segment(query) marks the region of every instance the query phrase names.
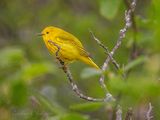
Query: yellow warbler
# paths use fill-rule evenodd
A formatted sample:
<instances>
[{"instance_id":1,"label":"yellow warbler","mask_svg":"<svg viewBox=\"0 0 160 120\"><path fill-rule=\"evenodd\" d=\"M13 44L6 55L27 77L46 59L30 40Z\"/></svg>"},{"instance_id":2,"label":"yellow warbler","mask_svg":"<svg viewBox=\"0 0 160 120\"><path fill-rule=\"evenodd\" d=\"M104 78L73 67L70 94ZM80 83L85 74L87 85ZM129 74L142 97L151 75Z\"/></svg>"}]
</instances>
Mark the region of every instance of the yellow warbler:
<instances>
[{"instance_id":1,"label":"yellow warbler","mask_svg":"<svg viewBox=\"0 0 160 120\"><path fill-rule=\"evenodd\" d=\"M51 53L55 55L56 51L57 53L58 48L57 46L61 47L60 48L59 53L58 51L58 56L64 63L66 65L74 61L78 60L83 62L95 68L99 69L99 68L92 60L89 56L89 55L88 51L87 53L80 41L76 37L69 33L59 28L51 26L47 27L39 34L43 37L44 43L45 41L46 46ZM55 44L52 44L53 43Z\"/></svg>"}]
</instances>

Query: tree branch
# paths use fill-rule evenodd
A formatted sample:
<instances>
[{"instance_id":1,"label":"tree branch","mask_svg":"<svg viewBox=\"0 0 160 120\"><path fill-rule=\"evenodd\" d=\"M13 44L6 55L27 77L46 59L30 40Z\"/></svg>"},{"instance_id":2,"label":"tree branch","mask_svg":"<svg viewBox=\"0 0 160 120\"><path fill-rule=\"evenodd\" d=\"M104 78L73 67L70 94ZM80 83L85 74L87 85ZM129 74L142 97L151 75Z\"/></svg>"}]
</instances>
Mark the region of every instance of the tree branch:
<instances>
[{"instance_id":1,"label":"tree branch","mask_svg":"<svg viewBox=\"0 0 160 120\"><path fill-rule=\"evenodd\" d=\"M116 116L116 120L122 120L122 111L120 106L118 106L117 109Z\"/></svg>"},{"instance_id":2,"label":"tree branch","mask_svg":"<svg viewBox=\"0 0 160 120\"><path fill-rule=\"evenodd\" d=\"M73 77L71 73L69 67L68 69L68 65L67 67L61 59L60 60L59 53L61 48L59 47L61 46L59 46L54 42L50 40L48 40L48 43L53 45L57 47L57 50L55 56L56 54L56 58L59 62L62 67L62 69L66 75L69 81L73 91L77 94L76 95L85 100L95 102L107 102L113 100L112 95L110 93L106 94L106 97L104 98L95 98L87 96L82 93L74 82Z\"/></svg>"},{"instance_id":3,"label":"tree branch","mask_svg":"<svg viewBox=\"0 0 160 120\"><path fill-rule=\"evenodd\" d=\"M129 108L126 114L125 120L133 120L133 112L132 108Z\"/></svg>"},{"instance_id":4,"label":"tree branch","mask_svg":"<svg viewBox=\"0 0 160 120\"><path fill-rule=\"evenodd\" d=\"M91 34L91 35L95 41L96 41L98 45L104 49L106 54L108 54L108 55L110 58L113 64L116 68L117 69L119 70L119 65L116 61L112 56L108 48L109 47L107 47L95 36L91 30L89 31Z\"/></svg>"},{"instance_id":5,"label":"tree branch","mask_svg":"<svg viewBox=\"0 0 160 120\"><path fill-rule=\"evenodd\" d=\"M132 28L135 34L136 32L137 34L137 24L136 26L135 16L134 12L131 12L131 18L132 24ZM131 4L129 0L124 0L125 6L126 4L127 9L131 9Z\"/></svg>"},{"instance_id":6,"label":"tree branch","mask_svg":"<svg viewBox=\"0 0 160 120\"><path fill-rule=\"evenodd\" d=\"M146 120L150 120L153 119L153 116L151 116L152 111L153 107L152 107L151 103L149 103L149 107L147 112L146 115Z\"/></svg>"},{"instance_id":7,"label":"tree branch","mask_svg":"<svg viewBox=\"0 0 160 120\"><path fill-rule=\"evenodd\" d=\"M136 56L140 56L138 55L142 52L141 51L139 48L137 44L136 38L138 30L135 18L135 14L133 11L131 14L132 27L133 33L133 40L132 47L130 55L130 60L132 60L136 58L138 57ZM123 0L128 10L129 8L130 10L130 0Z\"/></svg>"},{"instance_id":8,"label":"tree branch","mask_svg":"<svg viewBox=\"0 0 160 120\"><path fill-rule=\"evenodd\" d=\"M115 52L120 46L122 42L122 41L125 37L126 33L128 29L132 24L131 19L131 13L134 12L136 4L136 0L133 0L131 3L130 7L129 9L125 11L125 24L124 28L121 29L119 33L119 38L118 36L117 42L110 53L111 56L108 56L102 66L102 70L103 72L106 71L106 70L111 59ZM99 80L102 88L104 88L104 90L108 91L105 84L104 83L104 78L105 78L103 74L102 74Z\"/></svg>"}]
</instances>

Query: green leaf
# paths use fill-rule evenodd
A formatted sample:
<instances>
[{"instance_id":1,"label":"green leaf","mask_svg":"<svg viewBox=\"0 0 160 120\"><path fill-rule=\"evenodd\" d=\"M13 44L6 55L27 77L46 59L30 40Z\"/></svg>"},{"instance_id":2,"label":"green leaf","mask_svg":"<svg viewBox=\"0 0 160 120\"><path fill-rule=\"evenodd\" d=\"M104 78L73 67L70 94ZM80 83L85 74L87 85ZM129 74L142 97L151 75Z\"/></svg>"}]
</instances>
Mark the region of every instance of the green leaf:
<instances>
[{"instance_id":1,"label":"green leaf","mask_svg":"<svg viewBox=\"0 0 160 120\"><path fill-rule=\"evenodd\" d=\"M84 103L72 105L71 104L70 109L79 111L83 111L86 112L87 111L88 112L95 111L99 109L103 106L103 103L95 103L87 102L89 103Z\"/></svg>"},{"instance_id":2,"label":"green leaf","mask_svg":"<svg viewBox=\"0 0 160 120\"><path fill-rule=\"evenodd\" d=\"M133 68L133 67L137 67L136 66L141 64L145 61L146 61L147 58L145 56L141 56L139 57L126 65L124 68L124 72L125 72Z\"/></svg>"},{"instance_id":3,"label":"green leaf","mask_svg":"<svg viewBox=\"0 0 160 120\"><path fill-rule=\"evenodd\" d=\"M40 94L35 93L37 94L35 95L36 97L39 101L43 108L44 108L50 111L51 113L59 115L64 114L64 112L65 112L63 108L59 106L56 102L53 101L52 103L48 100L46 100L48 99Z\"/></svg>"},{"instance_id":4,"label":"green leaf","mask_svg":"<svg viewBox=\"0 0 160 120\"><path fill-rule=\"evenodd\" d=\"M121 101L126 105L128 104L129 106L131 103L135 103L140 101L138 100L143 100L145 98L151 97L153 99L157 99L158 95L160 91L160 87L159 86L158 81L157 81L153 79L148 78L148 76L138 76L138 78L135 74L135 76L129 78L128 77L126 81L119 80L121 79L118 76L113 79L110 80L108 84L108 86L110 86L109 90L110 89L112 89L112 93L115 95L116 94L121 93L123 96Z\"/></svg>"},{"instance_id":5,"label":"green leaf","mask_svg":"<svg viewBox=\"0 0 160 120\"><path fill-rule=\"evenodd\" d=\"M16 65L20 65L24 60L24 53L22 49L14 47L10 48L5 48L0 51L0 62L1 60L0 65L1 68L11 67Z\"/></svg>"},{"instance_id":6,"label":"green leaf","mask_svg":"<svg viewBox=\"0 0 160 120\"><path fill-rule=\"evenodd\" d=\"M23 71L22 69L22 74L21 74L23 79L26 80L30 80L36 77L43 75L47 73L54 73L55 72L55 68L54 70L55 66L53 64L49 63L36 63L32 64L24 66Z\"/></svg>"},{"instance_id":7,"label":"green leaf","mask_svg":"<svg viewBox=\"0 0 160 120\"><path fill-rule=\"evenodd\" d=\"M95 76L103 74L102 73L102 71L100 70L95 69L91 68L86 68L82 71L81 76L81 78L85 79L91 77Z\"/></svg>"},{"instance_id":8,"label":"green leaf","mask_svg":"<svg viewBox=\"0 0 160 120\"><path fill-rule=\"evenodd\" d=\"M110 20L112 20L116 15L118 11L121 1L122 0L100 0L100 11L101 15Z\"/></svg>"},{"instance_id":9,"label":"green leaf","mask_svg":"<svg viewBox=\"0 0 160 120\"><path fill-rule=\"evenodd\" d=\"M27 87L25 83L23 81L19 80L15 82L11 85L11 91L10 89L11 93L11 98L12 104L19 106L24 106L24 105L27 101L28 96L27 93Z\"/></svg>"}]
</instances>

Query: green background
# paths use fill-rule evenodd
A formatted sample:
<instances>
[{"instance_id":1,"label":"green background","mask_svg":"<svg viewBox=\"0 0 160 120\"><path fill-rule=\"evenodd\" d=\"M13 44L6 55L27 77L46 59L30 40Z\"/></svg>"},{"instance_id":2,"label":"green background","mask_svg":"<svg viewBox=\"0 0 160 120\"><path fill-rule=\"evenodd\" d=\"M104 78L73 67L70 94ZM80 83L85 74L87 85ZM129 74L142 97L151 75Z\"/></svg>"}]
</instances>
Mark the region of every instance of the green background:
<instances>
[{"instance_id":1,"label":"green background","mask_svg":"<svg viewBox=\"0 0 160 120\"><path fill-rule=\"evenodd\" d=\"M138 0L134 18L135 27L131 27L127 32L126 36L119 49L115 53L114 57L121 66L122 71L117 71L111 63L105 74L105 81L109 90L116 99L116 102L102 103L94 103L85 101L76 96L72 90L68 80L63 72L59 67L55 59L48 52L41 37L36 36L36 34L42 31L46 26L57 26L71 33L81 40L84 46L90 53L93 59L98 66L101 66L107 56L104 51L92 38L88 30L92 30L99 39L111 50L115 44L119 35L119 31L124 25L124 12L127 7L125 0L24 0L1 0L0 3L0 120L110 120L115 119L115 113L118 105L120 105L123 111L122 115L124 119L126 112L130 106L133 110L135 120L144 120L148 107L149 102L151 102L153 106L153 115L155 119L160 118L160 54L160 27L159 23L160 19L160 0ZM100 98L105 96L104 92L101 88L98 82L99 76L93 69L88 68L89 66L79 62L74 62L70 67L75 81L79 88L87 95ZM124 72L127 75L125 79L121 76L120 72Z\"/></svg>"}]
</instances>

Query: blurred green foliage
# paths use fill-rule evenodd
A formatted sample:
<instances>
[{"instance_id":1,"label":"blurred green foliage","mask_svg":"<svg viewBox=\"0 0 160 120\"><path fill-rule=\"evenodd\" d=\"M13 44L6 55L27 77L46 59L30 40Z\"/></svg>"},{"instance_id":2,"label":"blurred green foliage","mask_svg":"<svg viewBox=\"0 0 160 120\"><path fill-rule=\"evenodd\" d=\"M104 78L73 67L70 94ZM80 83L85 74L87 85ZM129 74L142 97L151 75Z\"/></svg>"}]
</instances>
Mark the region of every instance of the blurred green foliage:
<instances>
[{"instance_id":1,"label":"blurred green foliage","mask_svg":"<svg viewBox=\"0 0 160 120\"><path fill-rule=\"evenodd\" d=\"M100 13L106 18L110 20L114 19L114 18L116 15L118 11L119 7L122 2L122 0L112 0L112 2L109 0L101 0L100 5Z\"/></svg>"},{"instance_id":2,"label":"blurred green foliage","mask_svg":"<svg viewBox=\"0 0 160 120\"><path fill-rule=\"evenodd\" d=\"M103 51L90 36L88 29L91 29L100 40L110 49L113 47L118 37L119 30L124 24L124 11L127 7L124 0L86 0L44 0L29 0L25 1L19 0L1 0L0 3L0 83L0 120L57 120L109 120L109 116L115 117L115 113L116 105L119 104L122 108L124 115L129 107L133 108L136 118L145 115L137 112L143 109L144 113L149 102L151 102L154 107L154 118L156 119L160 118L160 99L159 95L160 91L160 53L160 40L160 27L159 23L160 19L160 0L138 0L135 16L136 31L132 28L128 31L126 37L121 46L116 53L114 57L121 66L121 70L117 72L112 64L105 73L106 78L105 82L109 90L116 99L116 102L106 103L91 103L80 99L74 94L64 74L47 50L41 38L36 36L44 27L51 25L60 27L68 31L78 37L84 45L86 49L90 52L95 62L100 66L101 66L106 57ZM92 69L82 63L77 62L70 65L72 73L80 89L87 95L97 97L104 97L104 92L99 85L98 79L101 72ZM122 73L125 73L125 78L121 77Z\"/></svg>"}]
</instances>

